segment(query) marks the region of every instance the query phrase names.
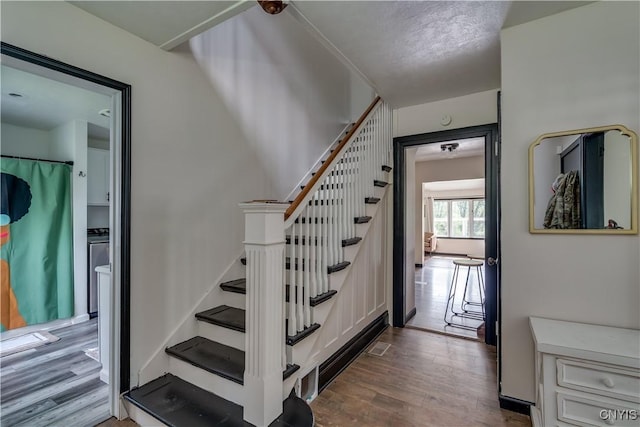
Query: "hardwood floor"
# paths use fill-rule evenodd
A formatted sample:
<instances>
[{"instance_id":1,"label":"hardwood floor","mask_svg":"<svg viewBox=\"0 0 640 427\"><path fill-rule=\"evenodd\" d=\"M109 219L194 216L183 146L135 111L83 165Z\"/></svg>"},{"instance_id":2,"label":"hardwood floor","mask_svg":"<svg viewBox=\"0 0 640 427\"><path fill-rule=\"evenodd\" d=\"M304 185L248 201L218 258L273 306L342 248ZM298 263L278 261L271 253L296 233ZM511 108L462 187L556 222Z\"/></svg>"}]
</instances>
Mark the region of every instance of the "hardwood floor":
<instances>
[{"instance_id":1,"label":"hardwood floor","mask_svg":"<svg viewBox=\"0 0 640 427\"><path fill-rule=\"evenodd\" d=\"M454 321L470 326L472 330L446 325L443 319L447 302L448 293L455 267L451 261L457 257L439 256L425 257L425 265L421 268L416 268L415 281L415 293L416 315L408 321L406 327L426 330L478 340L478 334L476 330L482 323L481 321L456 317ZM458 287L454 302L455 306L459 308L461 302L467 270L466 268L461 268L458 281ZM470 276L470 297L475 300L479 299L475 270L472 269Z\"/></svg>"},{"instance_id":2,"label":"hardwood floor","mask_svg":"<svg viewBox=\"0 0 640 427\"><path fill-rule=\"evenodd\" d=\"M484 426L494 427L507 426L531 426L529 417L499 408L497 387L496 360L495 348L482 343L413 329L389 328L376 341L392 344L382 357L363 353L311 403L318 427L336 426L399 427L451 427Z\"/></svg>"},{"instance_id":3,"label":"hardwood floor","mask_svg":"<svg viewBox=\"0 0 640 427\"><path fill-rule=\"evenodd\" d=\"M97 318L86 322L48 331L60 338L58 341L0 359L0 425L5 426L23 426L27 427L48 426L81 427L93 426L109 417L108 396L108 386L99 379L100 363L87 356L83 351L97 346Z\"/></svg>"},{"instance_id":4,"label":"hardwood floor","mask_svg":"<svg viewBox=\"0 0 640 427\"><path fill-rule=\"evenodd\" d=\"M498 427L531 427L528 416L500 409L498 401L495 348L480 342L468 340L412 329L389 328L375 341L392 344L383 356L373 356L364 352L319 395L311 404L318 427L336 426L341 427L473 427L477 426ZM111 419L98 427L133 427L137 425L131 420L118 421Z\"/></svg>"}]
</instances>

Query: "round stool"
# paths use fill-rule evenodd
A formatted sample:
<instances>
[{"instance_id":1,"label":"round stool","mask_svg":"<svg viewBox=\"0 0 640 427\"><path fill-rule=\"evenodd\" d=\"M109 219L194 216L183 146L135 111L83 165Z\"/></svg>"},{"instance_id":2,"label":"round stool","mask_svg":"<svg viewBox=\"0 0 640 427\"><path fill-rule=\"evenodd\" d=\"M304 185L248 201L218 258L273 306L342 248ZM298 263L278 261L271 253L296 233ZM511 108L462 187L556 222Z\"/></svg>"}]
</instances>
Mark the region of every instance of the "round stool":
<instances>
[{"instance_id":1,"label":"round stool","mask_svg":"<svg viewBox=\"0 0 640 427\"><path fill-rule=\"evenodd\" d=\"M449 292L444 316L444 320L447 325L457 327L468 329L476 329L476 328L459 323L453 322L454 317L467 318L481 321L485 320L485 313L484 306L485 302L484 283L481 267L484 265L483 261L476 259L457 259L452 261L455 267ZM467 272L464 289L460 306L460 311L455 311L454 304L458 279L460 271L460 267L467 267ZM470 273L472 268L475 268L477 279L478 292L480 297L479 301L470 299L469 294L472 288L469 284ZM471 307L479 307L480 311L471 310Z\"/></svg>"}]
</instances>

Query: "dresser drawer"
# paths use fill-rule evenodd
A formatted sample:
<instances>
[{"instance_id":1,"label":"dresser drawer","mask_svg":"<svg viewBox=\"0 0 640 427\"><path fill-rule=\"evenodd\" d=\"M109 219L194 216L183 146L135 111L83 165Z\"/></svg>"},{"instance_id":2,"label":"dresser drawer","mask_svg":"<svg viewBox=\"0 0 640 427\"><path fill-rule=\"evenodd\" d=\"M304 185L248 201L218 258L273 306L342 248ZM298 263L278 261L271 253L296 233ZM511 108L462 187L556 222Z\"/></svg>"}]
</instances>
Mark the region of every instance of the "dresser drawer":
<instances>
[{"instance_id":1,"label":"dresser drawer","mask_svg":"<svg viewBox=\"0 0 640 427\"><path fill-rule=\"evenodd\" d=\"M627 406L614 403L605 398L599 399L596 395L592 398L588 398L581 396L576 396L566 393L557 393L557 416L558 420L572 425L583 426L605 426L638 427L640 424L640 407L631 403Z\"/></svg>"},{"instance_id":2,"label":"dresser drawer","mask_svg":"<svg viewBox=\"0 0 640 427\"><path fill-rule=\"evenodd\" d=\"M556 362L557 364L557 382L559 386L624 400L637 403L640 403L640 372L617 368L612 366L593 363L589 363L558 358Z\"/></svg>"}]
</instances>

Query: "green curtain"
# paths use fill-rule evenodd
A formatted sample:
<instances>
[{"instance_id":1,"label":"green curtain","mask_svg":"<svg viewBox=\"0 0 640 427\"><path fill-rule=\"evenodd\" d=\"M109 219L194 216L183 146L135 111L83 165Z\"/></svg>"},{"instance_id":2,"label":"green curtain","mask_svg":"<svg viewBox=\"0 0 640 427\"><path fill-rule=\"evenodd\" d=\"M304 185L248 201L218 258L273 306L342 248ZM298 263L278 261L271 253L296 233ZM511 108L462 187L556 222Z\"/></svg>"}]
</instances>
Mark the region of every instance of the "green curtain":
<instances>
[{"instance_id":1,"label":"green curtain","mask_svg":"<svg viewBox=\"0 0 640 427\"><path fill-rule=\"evenodd\" d=\"M74 312L73 248L71 166L66 164L19 159L1 158L2 180L2 213L3 225L8 222L9 230L8 239L4 237L0 255L4 266L8 266L11 289L17 302L17 309L27 325L36 324L73 316ZM30 203L24 196L20 200L16 194L26 191L13 191L19 183L24 190L25 185L19 181L27 182L31 198ZM15 324L4 325L6 317L4 312L2 330L12 329L20 326ZM7 303L2 303L2 309L7 311ZM27 206L28 210L19 207L21 203Z\"/></svg>"}]
</instances>

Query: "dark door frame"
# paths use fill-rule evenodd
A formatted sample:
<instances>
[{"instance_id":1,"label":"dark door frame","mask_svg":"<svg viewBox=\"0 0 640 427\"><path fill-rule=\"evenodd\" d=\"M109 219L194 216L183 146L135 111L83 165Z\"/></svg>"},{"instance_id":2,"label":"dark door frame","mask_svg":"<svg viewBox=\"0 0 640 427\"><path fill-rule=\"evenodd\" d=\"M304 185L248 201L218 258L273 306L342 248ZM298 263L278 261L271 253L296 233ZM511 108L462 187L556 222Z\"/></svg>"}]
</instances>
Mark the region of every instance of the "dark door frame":
<instances>
[{"instance_id":1,"label":"dark door frame","mask_svg":"<svg viewBox=\"0 0 640 427\"><path fill-rule=\"evenodd\" d=\"M121 228L121 251L120 255L121 265L121 307L120 318L121 322L120 335L120 393L128 391L130 382L130 251L130 247L131 177L131 86L115 80L12 45L1 41L0 53L20 60L75 77L106 87L114 89L121 93L122 110L121 123L121 186L120 190L121 214L120 220Z\"/></svg>"},{"instance_id":2,"label":"dark door frame","mask_svg":"<svg viewBox=\"0 0 640 427\"><path fill-rule=\"evenodd\" d=\"M486 260L490 257L499 260L499 155L498 151L499 135L498 123L393 138L394 154L394 187L393 201L394 205L393 222L393 327L403 327L408 319L405 310L404 260L406 255L405 246L405 194L406 190L405 173L405 148L460 139L485 137L485 185L486 215L485 228L486 236L493 236L485 239L486 314L485 332L485 343L492 345L497 345L496 327L499 323L498 313L499 299L499 264L489 266Z\"/></svg>"}]
</instances>

